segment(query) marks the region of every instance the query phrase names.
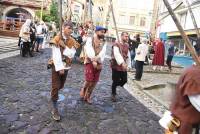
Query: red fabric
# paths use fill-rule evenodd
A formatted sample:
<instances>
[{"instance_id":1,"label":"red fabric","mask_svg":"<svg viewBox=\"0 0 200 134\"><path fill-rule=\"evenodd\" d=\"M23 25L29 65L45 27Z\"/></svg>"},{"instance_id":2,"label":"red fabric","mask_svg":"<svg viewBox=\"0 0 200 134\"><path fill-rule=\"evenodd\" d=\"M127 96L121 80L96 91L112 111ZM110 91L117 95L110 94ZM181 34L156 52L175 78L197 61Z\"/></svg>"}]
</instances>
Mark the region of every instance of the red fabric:
<instances>
[{"instance_id":1,"label":"red fabric","mask_svg":"<svg viewBox=\"0 0 200 134\"><path fill-rule=\"evenodd\" d=\"M85 68L84 72L86 81L93 82L98 82L99 80L99 78L101 70L98 70L94 68L92 63L87 63L86 65L85 63L85 66L84 70Z\"/></svg>"},{"instance_id":2,"label":"red fabric","mask_svg":"<svg viewBox=\"0 0 200 134\"><path fill-rule=\"evenodd\" d=\"M200 70L198 66L192 66L184 71L183 73L180 77L176 87L176 93L174 97L173 102L170 107L172 114L176 117L182 122L188 123L193 125L195 124L199 124L200 122L200 112L198 112L190 102L188 96L193 95L199 95L200 93ZM186 134L185 132L184 134Z\"/></svg>"},{"instance_id":3,"label":"red fabric","mask_svg":"<svg viewBox=\"0 0 200 134\"><path fill-rule=\"evenodd\" d=\"M152 64L155 65L165 66L164 65L164 50L165 52L164 47L164 43L160 41L156 43L155 50L155 54L154 55Z\"/></svg>"}]
</instances>

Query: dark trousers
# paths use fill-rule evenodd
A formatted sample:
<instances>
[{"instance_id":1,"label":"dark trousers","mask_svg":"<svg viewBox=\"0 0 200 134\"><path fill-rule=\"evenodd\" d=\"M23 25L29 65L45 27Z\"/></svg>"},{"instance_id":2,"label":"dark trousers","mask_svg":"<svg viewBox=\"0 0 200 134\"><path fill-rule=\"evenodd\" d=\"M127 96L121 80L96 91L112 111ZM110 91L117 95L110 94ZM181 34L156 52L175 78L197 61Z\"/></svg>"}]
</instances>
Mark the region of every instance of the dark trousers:
<instances>
[{"instance_id":1,"label":"dark trousers","mask_svg":"<svg viewBox=\"0 0 200 134\"><path fill-rule=\"evenodd\" d=\"M52 101L57 101L58 99L58 91L63 88L65 83L68 72L68 70L65 70L65 71L64 75L60 75L58 71L57 73L55 70L55 67L52 67L52 82L51 97Z\"/></svg>"},{"instance_id":2,"label":"dark trousers","mask_svg":"<svg viewBox=\"0 0 200 134\"><path fill-rule=\"evenodd\" d=\"M142 75L143 73L143 69L144 61L138 61L136 60L135 66L136 70L135 79L137 80L141 80Z\"/></svg>"},{"instance_id":3,"label":"dark trousers","mask_svg":"<svg viewBox=\"0 0 200 134\"><path fill-rule=\"evenodd\" d=\"M31 46L30 42L23 42L23 47L21 48L22 50L22 55L24 58L26 54L27 54L28 52L31 57L32 55L30 48L30 44Z\"/></svg>"},{"instance_id":4,"label":"dark trousers","mask_svg":"<svg viewBox=\"0 0 200 134\"><path fill-rule=\"evenodd\" d=\"M166 64L167 64L170 70L171 70L171 64L173 57L174 56L168 55L167 58Z\"/></svg>"},{"instance_id":5,"label":"dark trousers","mask_svg":"<svg viewBox=\"0 0 200 134\"><path fill-rule=\"evenodd\" d=\"M123 86L127 81L127 72L125 71L119 71L112 69L112 81L113 79L112 88L112 94L115 95L116 95L116 90L117 86L119 86L123 87Z\"/></svg>"},{"instance_id":6,"label":"dark trousers","mask_svg":"<svg viewBox=\"0 0 200 134\"><path fill-rule=\"evenodd\" d=\"M19 37L18 44L19 47L21 42L21 37Z\"/></svg>"}]
</instances>

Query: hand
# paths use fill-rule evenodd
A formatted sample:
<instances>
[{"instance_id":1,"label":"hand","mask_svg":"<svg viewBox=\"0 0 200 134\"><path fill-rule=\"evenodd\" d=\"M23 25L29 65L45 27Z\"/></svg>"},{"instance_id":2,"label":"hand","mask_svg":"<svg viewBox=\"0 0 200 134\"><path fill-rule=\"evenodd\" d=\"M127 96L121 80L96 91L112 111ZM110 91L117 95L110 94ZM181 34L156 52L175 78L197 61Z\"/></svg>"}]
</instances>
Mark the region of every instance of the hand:
<instances>
[{"instance_id":1,"label":"hand","mask_svg":"<svg viewBox=\"0 0 200 134\"><path fill-rule=\"evenodd\" d=\"M62 70L60 70L59 73L60 75L64 75L64 69Z\"/></svg>"},{"instance_id":2,"label":"hand","mask_svg":"<svg viewBox=\"0 0 200 134\"><path fill-rule=\"evenodd\" d=\"M128 65L126 63L122 63L123 70L124 69L128 70L127 69Z\"/></svg>"},{"instance_id":3,"label":"hand","mask_svg":"<svg viewBox=\"0 0 200 134\"><path fill-rule=\"evenodd\" d=\"M94 68L97 68L97 62L95 61L92 62Z\"/></svg>"}]
</instances>

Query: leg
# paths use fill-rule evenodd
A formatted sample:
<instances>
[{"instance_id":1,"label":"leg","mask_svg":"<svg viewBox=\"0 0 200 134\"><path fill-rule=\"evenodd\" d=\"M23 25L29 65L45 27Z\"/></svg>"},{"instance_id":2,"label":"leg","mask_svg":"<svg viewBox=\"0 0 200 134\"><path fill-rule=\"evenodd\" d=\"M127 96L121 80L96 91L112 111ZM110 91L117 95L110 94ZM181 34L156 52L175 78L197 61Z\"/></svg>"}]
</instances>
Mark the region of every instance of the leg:
<instances>
[{"instance_id":1,"label":"leg","mask_svg":"<svg viewBox=\"0 0 200 134\"><path fill-rule=\"evenodd\" d=\"M120 72L113 69L112 70L112 81L113 79L112 88L112 98L111 98L113 102L116 102L116 93L117 95L116 90L117 86L120 86Z\"/></svg>"},{"instance_id":2,"label":"leg","mask_svg":"<svg viewBox=\"0 0 200 134\"><path fill-rule=\"evenodd\" d=\"M84 98L86 91L89 86L89 82L85 81L83 87L82 89L81 87L80 96L82 98Z\"/></svg>"},{"instance_id":3,"label":"leg","mask_svg":"<svg viewBox=\"0 0 200 134\"><path fill-rule=\"evenodd\" d=\"M172 70L171 64L173 57L174 56L170 56L169 61L169 69Z\"/></svg>"},{"instance_id":4,"label":"leg","mask_svg":"<svg viewBox=\"0 0 200 134\"><path fill-rule=\"evenodd\" d=\"M127 72L125 71L126 72L121 72L121 84L120 82L121 85L119 86L123 87L127 82Z\"/></svg>"},{"instance_id":5,"label":"leg","mask_svg":"<svg viewBox=\"0 0 200 134\"><path fill-rule=\"evenodd\" d=\"M143 71L143 68L144 62L140 61L136 62L138 63L137 68L137 75L136 80L141 80L142 75Z\"/></svg>"},{"instance_id":6,"label":"leg","mask_svg":"<svg viewBox=\"0 0 200 134\"><path fill-rule=\"evenodd\" d=\"M31 50L31 42L28 42L27 45L27 50L29 54L30 57L33 57Z\"/></svg>"},{"instance_id":7,"label":"leg","mask_svg":"<svg viewBox=\"0 0 200 134\"><path fill-rule=\"evenodd\" d=\"M21 42L21 37L19 37L18 44L19 47Z\"/></svg>"},{"instance_id":8,"label":"leg","mask_svg":"<svg viewBox=\"0 0 200 134\"><path fill-rule=\"evenodd\" d=\"M63 88L67 77L68 71L69 70L65 70L64 75L60 76L60 83L61 81L59 89L62 89Z\"/></svg>"},{"instance_id":9,"label":"leg","mask_svg":"<svg viewBox=\"0 0 200 134\"><path fill-rule=\"evenodd\" d=\"M61 120L60 119L60 116L58 110L57 102L58 98L58 92L61 86L60 76L58 72L56 72L54 66L52 69L52 84L51 95L52 111L51 111L53 119L57 121Z\"/></svg>"},{"instance_id":10,"label":"leg","mask_svg":"<svg viewBox=\"0 0 200 134\"><path fill-rule=\"evenodd\" d=\"M88 92L86 92L87 96L86 100L89 104L93 103L91 101L91 95L97 83L98 82L90 82L90 85L88 89Z\"/></svg>"}]
</instances>

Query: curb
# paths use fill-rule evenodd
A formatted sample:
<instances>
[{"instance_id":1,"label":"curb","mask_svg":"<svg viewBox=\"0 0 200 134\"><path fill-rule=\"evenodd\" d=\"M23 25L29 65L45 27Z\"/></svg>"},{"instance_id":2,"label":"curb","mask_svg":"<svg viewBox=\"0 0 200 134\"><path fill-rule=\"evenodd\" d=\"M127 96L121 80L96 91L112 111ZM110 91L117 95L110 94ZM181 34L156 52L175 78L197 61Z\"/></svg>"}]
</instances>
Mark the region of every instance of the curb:
<instances>
[{"instance_id":1,"label":"curb","mask_svg":"<svg viewBox=\"0 0 200 134\"><path fill-rule=\"evenodd\" d=\"M128 79L128 80L130 83L134 83L140 90L152 99L158 103L163 106L167 109L169 109L169 106L168 106L162 101L155 97L151 94L144 90L143 88L138 82L131 80L130 76Z\"/></svg>"}]
</instances>

